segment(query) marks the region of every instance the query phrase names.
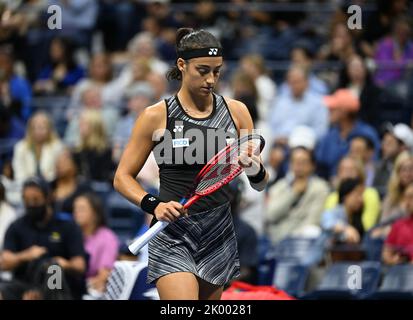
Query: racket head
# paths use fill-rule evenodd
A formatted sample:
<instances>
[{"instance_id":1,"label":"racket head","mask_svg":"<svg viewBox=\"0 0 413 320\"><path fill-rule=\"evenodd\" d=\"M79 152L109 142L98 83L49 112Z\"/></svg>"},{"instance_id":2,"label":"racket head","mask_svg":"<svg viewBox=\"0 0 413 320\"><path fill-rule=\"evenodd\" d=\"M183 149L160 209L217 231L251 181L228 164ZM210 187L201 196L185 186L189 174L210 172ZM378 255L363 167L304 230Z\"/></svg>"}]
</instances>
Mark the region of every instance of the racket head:
<instances>
[{"instance_id":1,"label":"racket head","mask_svg":"<svg viewBox=\"0 0 413 320\"><path fill-rule=\"evenodd\" d=\"M195 178L195 184L194 193L198 195L203 196L210 194L231 181L244 171L238 161L238 157L241 153L245 153L249 155L259 155L265 146L265 140L260 134L248 134L236 140L232 143L228 145L219 152L212 158L211 158Z\"/></svg>"}]
</instances>

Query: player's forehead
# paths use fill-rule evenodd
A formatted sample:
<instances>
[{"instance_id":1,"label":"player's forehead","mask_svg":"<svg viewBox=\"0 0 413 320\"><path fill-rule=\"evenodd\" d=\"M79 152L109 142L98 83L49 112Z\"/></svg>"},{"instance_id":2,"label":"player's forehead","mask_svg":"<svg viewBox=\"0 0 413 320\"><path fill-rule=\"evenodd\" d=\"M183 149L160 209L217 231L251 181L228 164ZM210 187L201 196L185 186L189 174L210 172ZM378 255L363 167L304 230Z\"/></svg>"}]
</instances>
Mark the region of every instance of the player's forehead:
<instances>
[{"instance_id":1,"label":"player's forehead","mask_svg":"<svg viewBox=\"0 0 413 320\"><path fill-rule=\"evenodd\" d=\"M194 58L190 60L193 65L199 67L197 66L202 67L216 68L222 66L223 62L223 58L221 57L197 57L199 58Z\"/></svg>"}]
</instances>

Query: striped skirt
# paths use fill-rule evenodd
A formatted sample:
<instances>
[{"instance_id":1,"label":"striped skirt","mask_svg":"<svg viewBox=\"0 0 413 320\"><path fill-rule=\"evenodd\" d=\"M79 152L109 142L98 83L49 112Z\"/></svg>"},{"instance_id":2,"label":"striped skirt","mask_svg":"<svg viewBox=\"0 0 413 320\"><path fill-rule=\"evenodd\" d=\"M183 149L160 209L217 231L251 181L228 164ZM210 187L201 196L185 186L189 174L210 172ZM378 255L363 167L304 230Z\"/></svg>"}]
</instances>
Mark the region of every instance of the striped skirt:
<instances>
[{"instance_id":1,"label":"striped skirt","mask_svg":"<svg viewBox=\"0 0 413 320\"><path fill-rule=\"evenodd\" d=\"M236 240L229 202L214 209L193 214L187 217L182 217L173 223L169 225L149 242L149 254L147 282L152 283L162 276L176 272L189 272L206 281L212 284L222 286L240 275L240 267Z\"/></svg>"}]
</instances>

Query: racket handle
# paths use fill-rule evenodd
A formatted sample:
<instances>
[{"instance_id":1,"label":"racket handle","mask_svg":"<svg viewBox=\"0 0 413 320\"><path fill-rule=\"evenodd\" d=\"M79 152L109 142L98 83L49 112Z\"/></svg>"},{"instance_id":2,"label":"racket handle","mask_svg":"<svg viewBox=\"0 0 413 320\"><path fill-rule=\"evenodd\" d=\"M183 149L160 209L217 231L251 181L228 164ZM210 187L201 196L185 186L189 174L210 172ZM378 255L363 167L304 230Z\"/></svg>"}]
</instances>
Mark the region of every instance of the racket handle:
<instances>
[{"instance_id":1,"label":"racket handle","mask_svg":"<svg viewBox=\"0 0 413 320\"><path fill-rule=\"evenodd\" d=\"M169 225L169 222L163 221L159 221L154 225L141 236L132 242L128 247L129 250L132 254L137 255L140 250L154 237L165 228ZM188 199L184 198L182 198L179 202L181 203L179 204L184 204L186 203Z\"/></svg>"},{"instance_id":2,"label":"racket handle","mask_svg":"<svg viewBox=\"0 0 413 320\"><path fill-rule=\"evenodd\" d=\"M132 254L137 255L140 250L155 236L160 232L168 225L169 225L169 222L163 221L159 221L154 225L141 236L137 239L132 242L133 243L128 246L128 248Z\"/></svg>"}]
</instances>

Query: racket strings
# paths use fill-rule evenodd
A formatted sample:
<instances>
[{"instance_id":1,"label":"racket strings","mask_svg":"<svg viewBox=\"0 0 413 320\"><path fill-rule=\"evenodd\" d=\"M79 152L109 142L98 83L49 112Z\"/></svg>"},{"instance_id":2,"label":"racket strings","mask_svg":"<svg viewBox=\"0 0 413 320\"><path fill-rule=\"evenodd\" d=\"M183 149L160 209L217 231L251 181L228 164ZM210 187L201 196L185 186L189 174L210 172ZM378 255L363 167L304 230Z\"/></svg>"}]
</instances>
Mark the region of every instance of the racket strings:
<instances>
[{"instance_id":1,"label":"racket strings","mask_svg":"<svg viewBox=\"0 0 413 320\"><path fill-rule=\"evenodd\" d=\"M237 141L233 144L229 146L221 156L216 158L210 165L209 170L204 175L197 185L196 192L198 194L202 194L209 193L211 189L216 189L242 172L242 168L238 161L240 154L246 154L250 156L253 154L260 154L261 140L256 138L253 138L240 143Z\"/></svg>"}]
</instances>

